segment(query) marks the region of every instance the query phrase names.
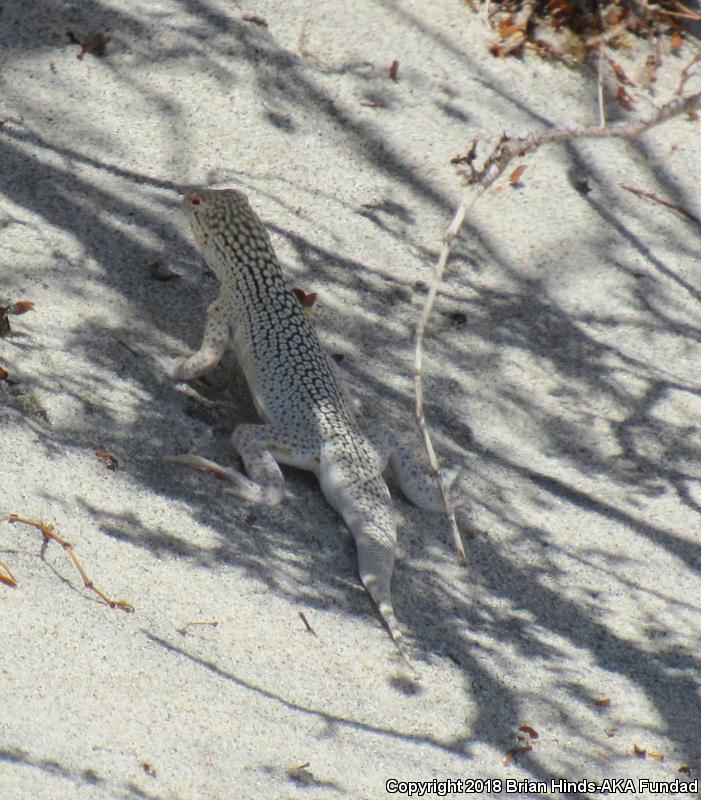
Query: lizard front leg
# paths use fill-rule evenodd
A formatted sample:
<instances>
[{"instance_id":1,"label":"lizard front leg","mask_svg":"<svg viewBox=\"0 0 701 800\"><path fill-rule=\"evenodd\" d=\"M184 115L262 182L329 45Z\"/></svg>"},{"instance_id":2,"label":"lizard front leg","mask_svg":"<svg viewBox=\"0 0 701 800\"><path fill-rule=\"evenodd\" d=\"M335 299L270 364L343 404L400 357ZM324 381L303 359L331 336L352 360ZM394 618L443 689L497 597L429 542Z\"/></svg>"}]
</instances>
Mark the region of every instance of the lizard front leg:
<instances>
[{"instance_id":1,"label":"lizard front leg","mask_svg":"<svg viewBox=\"0 0 701 800\"><path fill-rule=\"evenodd\" d=\"M225 350L230 338L230 328L229 321L232 317L230 303L222 294L208 307L206 324L202 344L198 350L190 356L178 363L172 371L172 377L178 381L185 381L197 377L218 364Z\"/></svg>"}]
</instances>

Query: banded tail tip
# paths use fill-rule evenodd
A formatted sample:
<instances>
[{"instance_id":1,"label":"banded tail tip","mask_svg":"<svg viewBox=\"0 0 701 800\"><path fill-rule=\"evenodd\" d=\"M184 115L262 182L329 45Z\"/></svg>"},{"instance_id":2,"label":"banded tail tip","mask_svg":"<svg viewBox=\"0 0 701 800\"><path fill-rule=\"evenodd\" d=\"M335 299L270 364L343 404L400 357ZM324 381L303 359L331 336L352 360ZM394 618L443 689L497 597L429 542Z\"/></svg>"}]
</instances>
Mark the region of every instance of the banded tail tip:
<instances>
[{"instance_id":1,"label":"banded tail tip","mask_svg":"<svg viewBox=\"0 0 701 800\"><path fill-rule=\"evenodd\" d=\"M400 629L391 602L384 601L376 604L379 612L392 640L402 659L414 678L420 677L419 672L409 655L403 635Z\"/></svg>"}]
</instances>

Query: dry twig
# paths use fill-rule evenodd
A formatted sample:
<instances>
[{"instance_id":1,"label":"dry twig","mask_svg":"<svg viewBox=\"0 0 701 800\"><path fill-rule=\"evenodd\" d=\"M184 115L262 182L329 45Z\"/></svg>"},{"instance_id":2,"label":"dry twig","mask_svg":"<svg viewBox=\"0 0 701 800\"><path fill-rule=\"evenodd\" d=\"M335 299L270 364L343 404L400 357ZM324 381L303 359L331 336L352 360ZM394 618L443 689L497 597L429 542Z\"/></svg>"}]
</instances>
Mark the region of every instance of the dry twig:
<instances>
[{"instance_id":1,"label":"dry twig","mask_svg":"<svg viewBox=\"0 0 701 800\"><path fill-rule=\"evenodd\" d=\"M604 45L600 43L598 50L597 77L597 97L599 113L599 123L600 127L604 127L606 124L604 97L603 79L604 71Z\"/></svg>"},{"instance_id":2,"label":"dry twig","mask_svg":"<svg viewBox=\"0 0 701 800\"><path fill-rule=\"evenodd\" d=\"M597 66L597 94L599 114L599 123L602 128L606 125L606 121L604 97L604 67L606 42L605 37L600 37L603 39L598 43ZM601 3L597 1L597 13L602 29L605 30L605 26L602 12Z\"/></svg>"},{"instance_id":3,"label":"dry twig","mask_svg":"<svg viewBox=\"0 0 701 800\"><path fill-rule=\"evenodd\" d=\"M477 187L473 197L460 203L443 238L443 243L422 312L416 325L414 370L415 416L434 477L438 485L457 555L458 563L465 564L466 558L454 511L451 507L447 490L425 420L423 389L423 343L427 327L451 252L451 246L461 229L468 212L479 198L503 173L511 161L535 151L545 144L560 143L580 138L616 138L633 139L653 127L679 115L693 113L701 108L701 92L687 97L676 97L652 113L638 119L601 126L577 126L547 130L537 133L530 133L523 137L512 137L505 133L480 170L475 169L470 158L465 159L470 170L468 183Z\"/></svg>"},{"instance_id":4,"label":"dry twig","mask_svg":"<svg viewBox=\"0 0 701 800\"><path fill-rule=\"evenodd\" d=\"M17 586L17 582L12 573L10 568L4 561L0 560L0 582L4 583L9 586L13 587L13 588Z\"/></svg>"},{"instance_id":5,"label":"dry twig","mask_svg":"<svg viewBox=\"0 0 701 800\"><path fill-rule=\"evenodd\" d=\"M129 613L134 611L134 607L125 600L116 600L110 597L96 586L87 574L77 556L71 543L56 534L52 525L22 517L16 514L11 514L0 517L0 521L7 521L11 523L19 522L36 528L41 531L45 544L52 540L58 543L68 553L71 560L82 578L85 588L91 590L112 608L119 608Z\"/></svg>"},{"instance_id":6,"label":"dry twig","mask_svg":"<svg viewBox=\"0 0 701 800\"><path fill-rule=\"evenodd\" d=\"M686 66L685 66L680 75L680 82L677 91L678 96L682 96L683 90L692 70L701 60L701 51L700 49Z\"/></svg>"},{"instance_id":7,"label":"dry twig","mask_svg":"<svg viewBox=\"0 0 701 800\"><path fill-rule=\"evenodd\" d=\"M434 274L430 283L427 298L416 328L416 339L414 368L415 418L421 434L431 470L438 486L456 552L458 563L465 565L467 561L460 533L455 516L455 512L450 502L447 488L437 459L426 423L425 417L422 378L423 372L423 341L428 321L430 317L450 253L452 242L462 227L468 208L465 203L461 203L444 237L443 243Z\"/></svg>"},{"instance_id":8,"label":"dry twig","mask_svg":"<svg viewBox=\"0 0 701 800\"><path fill-rule=\"evenodd\" d=\"M697 13L682 4L681 2L675 3L676 7L683 10L675 12L667 9L658 9L657 13L669 16L674 16L695 21L701 20L701 16Z\"/></svg>"},{"instance_id":9,"label":"dry twig","mask_svg":"<svg viewBox=\"0 0 701 800\"><path fill-rule=\"evenodd\" d=\"M302 24L298 38L297 46L301 55L316 66L323 72L330 72L333 68L321 59L308 48L309 29L311 23L311 19L306 19Z\"/></svg>"},{"instance_id":10,"label":"dry twig","mask_svg":"<svg viewBox=\"0 0 701 800\"><path fill-rule=\"evenodd\" d=\"M514 137L504 134L492 153L486 160L480 170L473 170L468 180L469 185L477 185L477 196L481 195L501 175L512 160L526 155L538 149L543 145L563 142L583 138L613 138L634 139L651 128L679 115L692 113L701 109L701 92L685 97L677 97L643 117L625 122L612 123L607 126L576 126L550 129L537 133L530 133L523 137Z\"/></svg>"},{"instance_id":11,"label":"dry twig","mask_svg":"<svg viewBox=\"0 0 701 800\"><path fill-rule=\"evenodd\" d=\"M177 633L184 636L187 632L187 628L194 626L202 626L217 627L219 623L217 620L195 620L184 623L181 627L176 629Z\"/></svg>"},{"instance_id":12,"label":"dry twig","mask_svg":"<svg viewBox=\"0 0 701 800\"><path fill-rule=\"evenodd\" d=\"M669 201L663 199L651 192L621 184L621 188L637 196L643 197L650 200L655 203L675 210L682 214L695 223L701 225L701 220L685 208L679 204Z\"/></svg>"},{"instance_id":13,"label":"dry twig","mask_svg":"<svg viewBox=\"0 0 701 800\"><path fill-rule=\"evenodd\" d=\"M307 632L315 636L316 638L317 634L307 619L305 614L300 610L298 613L305 626Z\"/></svg>"}]
</instances>

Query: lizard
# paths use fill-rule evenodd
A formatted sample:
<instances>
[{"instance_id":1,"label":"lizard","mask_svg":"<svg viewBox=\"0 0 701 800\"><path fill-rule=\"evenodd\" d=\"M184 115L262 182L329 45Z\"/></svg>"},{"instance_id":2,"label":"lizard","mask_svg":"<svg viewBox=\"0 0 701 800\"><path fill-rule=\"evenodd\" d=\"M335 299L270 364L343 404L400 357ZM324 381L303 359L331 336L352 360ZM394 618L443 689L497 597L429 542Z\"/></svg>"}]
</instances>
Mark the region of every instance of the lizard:
<instances>
[{"instance_id":1,"label":"lizard","mask_svg":"<svg viewBox=\"0 0 701 800\"><path fill-rule=\"evenodd\" d=\"M391 497L382 473L389 464L406 498L421 508L438 511L444 509L437 488L409 451L399 445L391 430L372 439L361 431L336 366L325 352L310 319L288 285L267 230L243 193L235 189L196 189L186 193L182 201L199 251L220 285L219 294L209 307L201 348L176 364L171 377L182 382L203 374L218 364L227 346L231 344L263 424L239 424L233 432L232 443L243 462L247 475L194 454L171 456L166 460L216 474L230 483L224 490L246 502L275 506L285 498L285 482L279 463L314 472L327 502L340 514L355 539L359 576L405 663L416 673L394 611L391 593L397 534Z\"/></svg>"}]
</instances>

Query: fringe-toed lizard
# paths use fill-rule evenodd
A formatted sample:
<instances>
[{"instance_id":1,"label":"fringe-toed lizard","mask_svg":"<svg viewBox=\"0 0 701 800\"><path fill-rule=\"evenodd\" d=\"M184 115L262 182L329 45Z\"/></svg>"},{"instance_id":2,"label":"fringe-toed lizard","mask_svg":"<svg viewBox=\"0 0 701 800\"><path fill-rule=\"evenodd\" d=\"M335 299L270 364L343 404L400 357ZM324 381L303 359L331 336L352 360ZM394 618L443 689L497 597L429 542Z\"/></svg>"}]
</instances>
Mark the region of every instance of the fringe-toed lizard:
<instances>
[{"instance_id":1,"label":"fringe-toed lizard","mask_svg":"<svg viewBox=\"0 0 701 800\"><path fill-rule=\"evenodd\" d=\"M439 494L428 472L422 470L410 454L398 446L391 432L371 441L358 427L333 364L327 356L307 315L287 284L264 225L239 190L191 190L183 200L199 250L220 283L220 294L209 307L201 349L177 365L172 377L187 381L217 365L230 342L248 383L256 407L265 424L240 424L232 435L233 446L242 459L248 476L195 455L174 456L167 459L220 475L233 485L226 490L247 502L275 506L285 498L285 482L278 463L313 471L328 502L343 518L355 538L360 578L380 613L399 652L413 670L393 608L390 589L395 557L396 529L391 498L382 473L389 463L407 499L423 509L443 510Z\"/></svg>"}]
</instances>

